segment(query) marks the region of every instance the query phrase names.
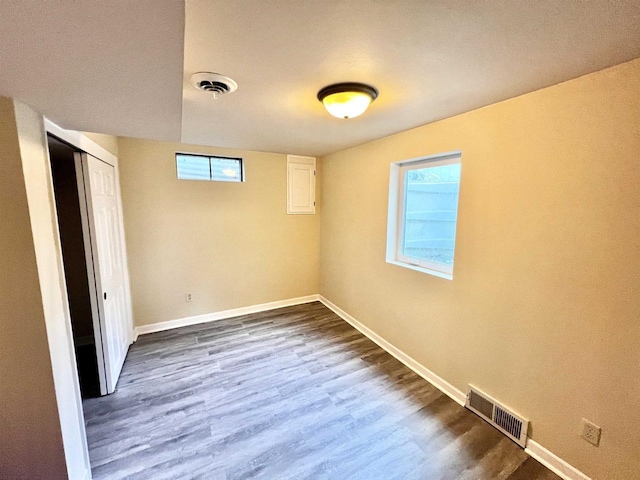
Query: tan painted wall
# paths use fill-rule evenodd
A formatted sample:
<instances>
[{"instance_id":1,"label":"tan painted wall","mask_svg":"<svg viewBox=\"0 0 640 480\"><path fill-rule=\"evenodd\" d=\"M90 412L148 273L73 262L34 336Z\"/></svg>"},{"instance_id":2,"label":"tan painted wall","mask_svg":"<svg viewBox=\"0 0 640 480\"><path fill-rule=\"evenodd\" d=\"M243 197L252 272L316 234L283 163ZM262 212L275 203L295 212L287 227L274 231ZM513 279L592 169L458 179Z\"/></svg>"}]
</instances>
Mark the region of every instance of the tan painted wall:
<instances>
[{"instance_id":1,"label":"tan painted wall","mask_svg":"<svg viewBox=\"0 0 640 480\"><path fill-rule=\"evenodd\" d=\"M286 215L286 155L212 148L125 138L119 138L119 159L127 249L129 261L134 319L137 326L318 293L319 269L319 215ZM245 162L246 183L232 183L178 180L176 174L175 151L223 155L242 156ZM184 296L188 292L193 293L193 301L186 304Z\"/></svg>"},{"instance_id":2,"label":"tan painted wall","mask_svg":"<svg viewBox=\"0 0 640 480\"><path fill-rule=\"evenodd\" d=\"M90 132L81 132L86 136L105 149L109 152L118 157L118 137L110 135Z\"/></svg>"},{"instance_id":3,"label":"tan painted wall","mask_svg":"<svg viewBox=\"0 0 640 480\"><path fill-rule=\"evenodd\" d=\"M0 97L0 290L0 433L0 478L66 478L67 474L61 429L58 413L42 295L41 293L22 162L22 156L14 103L11 99ZM23 121L21 128L23 134L25 126Z\"/></svg>"},{"instance_id":4,"label":"tan painted wall","mask_svg":"<svg viewBox=\"0 0 640 480\"><path fill-rule=\"evenodd\" d=\"M637 411L640 385L640 59L610 69L338 153L323 159L323 209L321 229L321 293L381 336L463 391L471 382L531 419L533 439L594 478L635 479L640 471L640 416ZM453 282L385 263L385 252L389 167L392 161L462 149L462 173L454 277ZM577 436L582 416L603 427L602 445L596 449Z\"/></svg>"}]
</instances>

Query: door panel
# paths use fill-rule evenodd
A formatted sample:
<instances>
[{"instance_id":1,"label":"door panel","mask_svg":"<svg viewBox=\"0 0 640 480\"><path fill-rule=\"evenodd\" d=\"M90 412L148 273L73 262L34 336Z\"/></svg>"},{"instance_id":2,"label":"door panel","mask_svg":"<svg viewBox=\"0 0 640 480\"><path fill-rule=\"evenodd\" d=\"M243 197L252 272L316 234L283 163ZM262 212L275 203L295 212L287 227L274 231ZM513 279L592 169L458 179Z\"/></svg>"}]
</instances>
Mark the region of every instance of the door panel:
<instances>
[{"instance_id":1,"label":"door panel","mask_svg":"<svg viewBox=\"0 0 640 480\"><path fill-rule=\"evenodd\" d=\"M110 392L107 385L107 373L103 343L103 336L100 315L98 305L98 299L101 292L97 292L96 278L96 274L94 266L94 258L92 250L91 235L92 227L90 225L87 195L89 188L86 184L83 171L83 155L79 152L75 154L75 166L83 234L83 238L91 307L91 312L96 353L100 391L100 395L105 395Z\"/></svg>"},{"instance_id":2,"label":"door panel","mask_svg":"<svg viewBox=\"0 0 640 480\"><path fill-rule=\"evenodd\" d=\"M315 158L311 157L302 157L289 155L287 159L287 214L315 214Z\"/></svg>"},{"instance_id":3,"label":"door panel","mask_svg":"<svg viewBox=\"0 0 640 480\"><path fill-rule=\"evenodd\" d=\"M89 179L86 195L89 213L93 259L98 297L98 306L102 338L108 393L113 393L128 351L130 334L129 329L131 324L128 314L121 237L121 219L119 214L115 170L113 166L87 154L83 154L82 158L84 177Z\"/></svg>"}]
</instances>

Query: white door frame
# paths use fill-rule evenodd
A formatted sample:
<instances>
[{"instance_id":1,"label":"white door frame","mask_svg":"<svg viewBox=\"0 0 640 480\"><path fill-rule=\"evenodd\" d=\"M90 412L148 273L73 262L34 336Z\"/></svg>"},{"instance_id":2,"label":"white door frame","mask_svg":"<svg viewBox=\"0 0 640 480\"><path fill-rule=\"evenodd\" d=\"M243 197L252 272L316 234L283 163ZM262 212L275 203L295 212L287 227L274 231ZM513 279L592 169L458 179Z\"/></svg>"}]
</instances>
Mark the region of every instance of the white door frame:
<instances>
[{"instance_id":1,"label":"white door frame","mask_svg":"<svg viewBox=\"0 0 640 480\"><path fill-rule=\"evenodd\" d=\"M131 305L130 284L123 220L121 193L120 178L117 157L89 138L80 132L69 130L65 130L49 120L45 118L45 128L46 132L85 152L114 167L115 173L117 197L117 208L121 223L120 234L120 242L122 251L125 289L126 312L129 320L128 338L130 344L135 341L132 309ZM96 299L92 298L92 311L97 308ZM81 170L76 172L82 174ZM96 239L92 239L94 244ZM90 216L92 212L88 212Z\"/></svg>"}]
</instances>

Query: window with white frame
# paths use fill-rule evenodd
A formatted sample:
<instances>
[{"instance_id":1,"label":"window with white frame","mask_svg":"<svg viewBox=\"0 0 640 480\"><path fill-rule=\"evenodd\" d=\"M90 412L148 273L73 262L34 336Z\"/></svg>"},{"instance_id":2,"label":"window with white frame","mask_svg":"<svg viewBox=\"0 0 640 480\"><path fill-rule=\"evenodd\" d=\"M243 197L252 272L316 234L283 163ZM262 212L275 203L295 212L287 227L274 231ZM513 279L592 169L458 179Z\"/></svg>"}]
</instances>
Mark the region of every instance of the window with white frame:
<instances>
[{"instance_id":1,"label":"window with white frame","mask_svg":"<svg viewBox=\"0 0 640 480\"><path fill-rule=\"evenodd\" d=\"M242 158L223 157L180 153L176 153L177 177L182 180L202 180L232 182L244 182L243 162Z\"/></svg>"},{"instance_id":2,"label":"window with white frame","mask_svg":"<svg viewBox=\"0 0 640 480\"><path fill-rule=\"evenodd\" d=\"M391 165L387 241L387 262L450 279L453 275L458 202L461 166L461 152L444 154L398 162Z\"/></svg>"}]
</instances>

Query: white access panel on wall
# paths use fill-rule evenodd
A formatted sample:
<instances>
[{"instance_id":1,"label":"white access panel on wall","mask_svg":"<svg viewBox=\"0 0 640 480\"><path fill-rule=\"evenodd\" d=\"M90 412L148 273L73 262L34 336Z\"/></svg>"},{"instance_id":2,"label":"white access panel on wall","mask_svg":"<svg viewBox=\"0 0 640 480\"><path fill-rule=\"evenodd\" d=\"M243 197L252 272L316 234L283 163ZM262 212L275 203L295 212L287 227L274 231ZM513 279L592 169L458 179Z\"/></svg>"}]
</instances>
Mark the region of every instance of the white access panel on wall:
<instances>
[{"instance_id":1,"label":"white access panel on wall","mask_svg":"<svg viewBox=\"0 0 640 480\"><path fill-rule=\"evenodd\" d=\"M315 204L316 159L313 157L308 157L292 155L287 155L287 214L315 214Z\"/></svg>"}]
</instances>

